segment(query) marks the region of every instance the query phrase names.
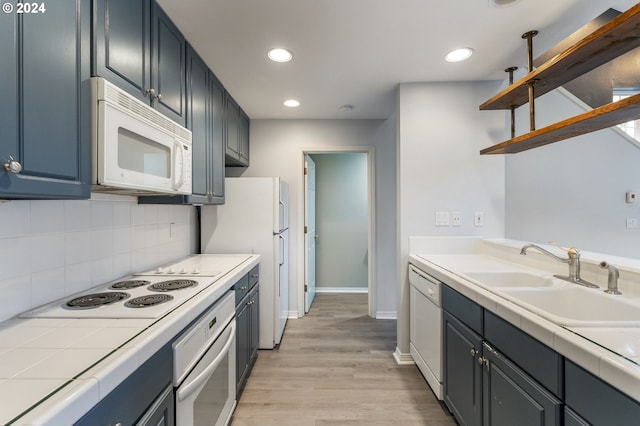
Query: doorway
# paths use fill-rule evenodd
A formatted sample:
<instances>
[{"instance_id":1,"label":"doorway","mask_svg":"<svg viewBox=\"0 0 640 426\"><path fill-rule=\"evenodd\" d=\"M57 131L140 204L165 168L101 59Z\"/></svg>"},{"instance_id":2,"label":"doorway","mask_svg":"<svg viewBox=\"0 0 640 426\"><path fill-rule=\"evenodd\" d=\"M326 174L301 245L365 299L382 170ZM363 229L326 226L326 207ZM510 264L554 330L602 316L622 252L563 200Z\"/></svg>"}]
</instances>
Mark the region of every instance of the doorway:
<instances>
[{"instance_id":1,"label":"doorway","mask_svg":"<svg viewBox=\"0 0 640 426\"><path fill-rule=\"evenodd\" d=\"M303 249L304 253L304 313L309 312L315 293L368 293L368 314L375 318L375 295L372 272L375 258L372 254L374 222L373 147L366 149L349 149L303 152L306 173L304 177L304 219L305 229Z\"/></svg>"}]
</instances>

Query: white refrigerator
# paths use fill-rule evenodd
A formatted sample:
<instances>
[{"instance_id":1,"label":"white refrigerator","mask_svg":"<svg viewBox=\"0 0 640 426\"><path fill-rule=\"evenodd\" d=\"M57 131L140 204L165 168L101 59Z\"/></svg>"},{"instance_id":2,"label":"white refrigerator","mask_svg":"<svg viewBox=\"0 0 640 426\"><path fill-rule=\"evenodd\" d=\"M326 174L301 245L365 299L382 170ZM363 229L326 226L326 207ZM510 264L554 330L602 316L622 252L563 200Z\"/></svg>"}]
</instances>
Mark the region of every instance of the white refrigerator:
<instances>
[{"instance_id":1,"label":"white refrigerator","mask_svg":"<svg viewBox=\"0 0 640 426\"><path fill-rule=\"evenodd\" d=\"M225 179L225 204L216 206L202 206L201 211L201 253L249 253L261 255L260 263L259 294L260 328L259 349L272 349L280 343L289 313L288 274L289 265L288 252L288 185L278 177L240 177Z\"/></svg>"}]
</instances>

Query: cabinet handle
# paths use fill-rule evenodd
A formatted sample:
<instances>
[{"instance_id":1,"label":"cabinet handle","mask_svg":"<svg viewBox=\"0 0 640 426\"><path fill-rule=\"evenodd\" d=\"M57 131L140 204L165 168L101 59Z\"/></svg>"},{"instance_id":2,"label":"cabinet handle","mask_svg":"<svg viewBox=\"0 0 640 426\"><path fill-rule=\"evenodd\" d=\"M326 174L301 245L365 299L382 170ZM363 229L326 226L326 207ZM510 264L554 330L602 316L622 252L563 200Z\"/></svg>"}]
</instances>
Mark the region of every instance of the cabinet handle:
<instances>
[{"instance_id":1,"label":"cabinet handle","mask_svg":"<svg viewBox=\"0 0 640 426\"><path fill-rule=\"evenodd\" d=\"M14 160L12 156L10 156L9 161L4 163L3 165L3 169L11 173L16 174L20 173L22 169L22 166L18 161Z\"/></svg>"},{"instance_id":2,"label":"cabinet handle","mask_svg":"<svg viewBox=\"0 0 640 426\"><path fill-rule=\"evenodd\" d=\"M255 303L255 302L256 301L252 300L248 302L247 301L247 305L251 305Z\"/></svg>"},{"instance_id":3,"label":"cabinet handle","mask_svg":"<svg viewBox=\"0 0 640 426\"><path fill-rule=\"evenodd\" d=\"M257 278L260 276L257 274L253 274L252 273L251 278Z\"/></svg>"},{"instance_id":4,"label":"cabinet handle","mask_svg":"<svg viewBox=\"0 0 640 426\"><path fill-rule=\"evenodd\" d=\"M242 286L240 289L240 290L245 291L249 288L246 286Z\"/></svg>"},{"instance_id":5,"label":"cabinet handle","mask_svg":"<svg viewBox=\"0 0 640 426\"><path fill-rule=\"evenodd\" d=\"M479 351L474 348L472 348L470 352L471 357L476 357L479 353Z\"/></svg>"}]
</instances>

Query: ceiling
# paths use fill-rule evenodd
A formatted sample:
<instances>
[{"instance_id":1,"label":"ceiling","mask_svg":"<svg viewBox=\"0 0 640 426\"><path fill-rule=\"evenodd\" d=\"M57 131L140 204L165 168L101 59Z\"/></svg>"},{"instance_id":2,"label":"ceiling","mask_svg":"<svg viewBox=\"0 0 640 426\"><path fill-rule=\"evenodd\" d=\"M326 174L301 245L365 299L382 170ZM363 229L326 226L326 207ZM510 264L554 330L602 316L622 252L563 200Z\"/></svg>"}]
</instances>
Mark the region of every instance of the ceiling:
<instances>
[{"instance_id":1,"label":"ceiling","mask_svg":"<svg viewBox=\"0 0 640 426\"><path fill-rule=\"evenodd\" d=\"M535 57L540 54L610 7L624 11L635 4L636 0L518 0L510 5L498 6L490 0L157 0L224 85L252 119L378 119L390 117L395 108L395 90L399 83L476 80L500 80L505 78L504 69L510 66L527 67L526 42L520 37L524 32L535 29L541 33L533 40ZM471 47L476 51L470 60L458 63L445 63L444 54L457 47ZM273 63L266 58L267 49L284 46L294 52L294 59L288 63ZM282 106L282 102L290 97L301 101L301 106L293 109ZM353 105L351 112L341 110L342 105Z\"/></svg>"}]
</instances>

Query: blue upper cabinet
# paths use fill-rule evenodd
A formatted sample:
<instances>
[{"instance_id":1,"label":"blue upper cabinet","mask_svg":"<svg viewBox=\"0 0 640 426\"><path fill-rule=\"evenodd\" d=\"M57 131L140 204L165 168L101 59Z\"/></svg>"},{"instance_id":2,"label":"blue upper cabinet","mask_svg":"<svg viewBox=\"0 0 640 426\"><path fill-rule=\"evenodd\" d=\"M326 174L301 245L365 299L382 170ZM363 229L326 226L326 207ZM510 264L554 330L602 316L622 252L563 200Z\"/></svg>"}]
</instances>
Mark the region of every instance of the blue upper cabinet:
<instances>
[{"instance_id":1,"label":"blue upper cabinet","mask_svg":"<svg viewBox=\"0 0 640 426\"><path fill-rule=\"evenodd\" d=\"M88 83L90 72L90 37L91 7L90 0L58 0L54 3L43 3L45 9L30 14L4 13L0 14L0 51L3 59L0 63L0 94L3 100L0 116L0 198L88 198L90 194L90 93Z\"/></svg>"},{"instance_id":2,"label":"blue upper cabinet","mask_svg":"<svg viewBox=\"0 0 640 426\"><path fill-rule=\"evenodd\" d=\"M249 118L240 107L236 101L227 92L225 102L225 144L226 166L234 166L249 167Z\"/></svg>"},{"instance_id":3,"label":"blue upper cabinet","mask_svg":"<svg viewBox=\"0 0 640 426\"><path fill-rule=\"evenodd\" d=\"M152 9L152 37L151 64L152 68L151 77L151 86L155 92L151 95L152 105L159 111L180 124L186 126L186 68L185 64L186 58L185 50L186 46L185 38L164 12L154 3Z\"/></svg>"},{"instance_id":4,"label":"blue upper cabinet","mask_svg":"<svg viewBox=\"0 0 640 426\"><path fill-rule=\"evenodd\" d=\"M139 99L151 105L170 118L182 125L186 126L186 67L185 38L160 8L150 0L96 0L92 73L110 81Z\"/></svg>"}]
</instances>

